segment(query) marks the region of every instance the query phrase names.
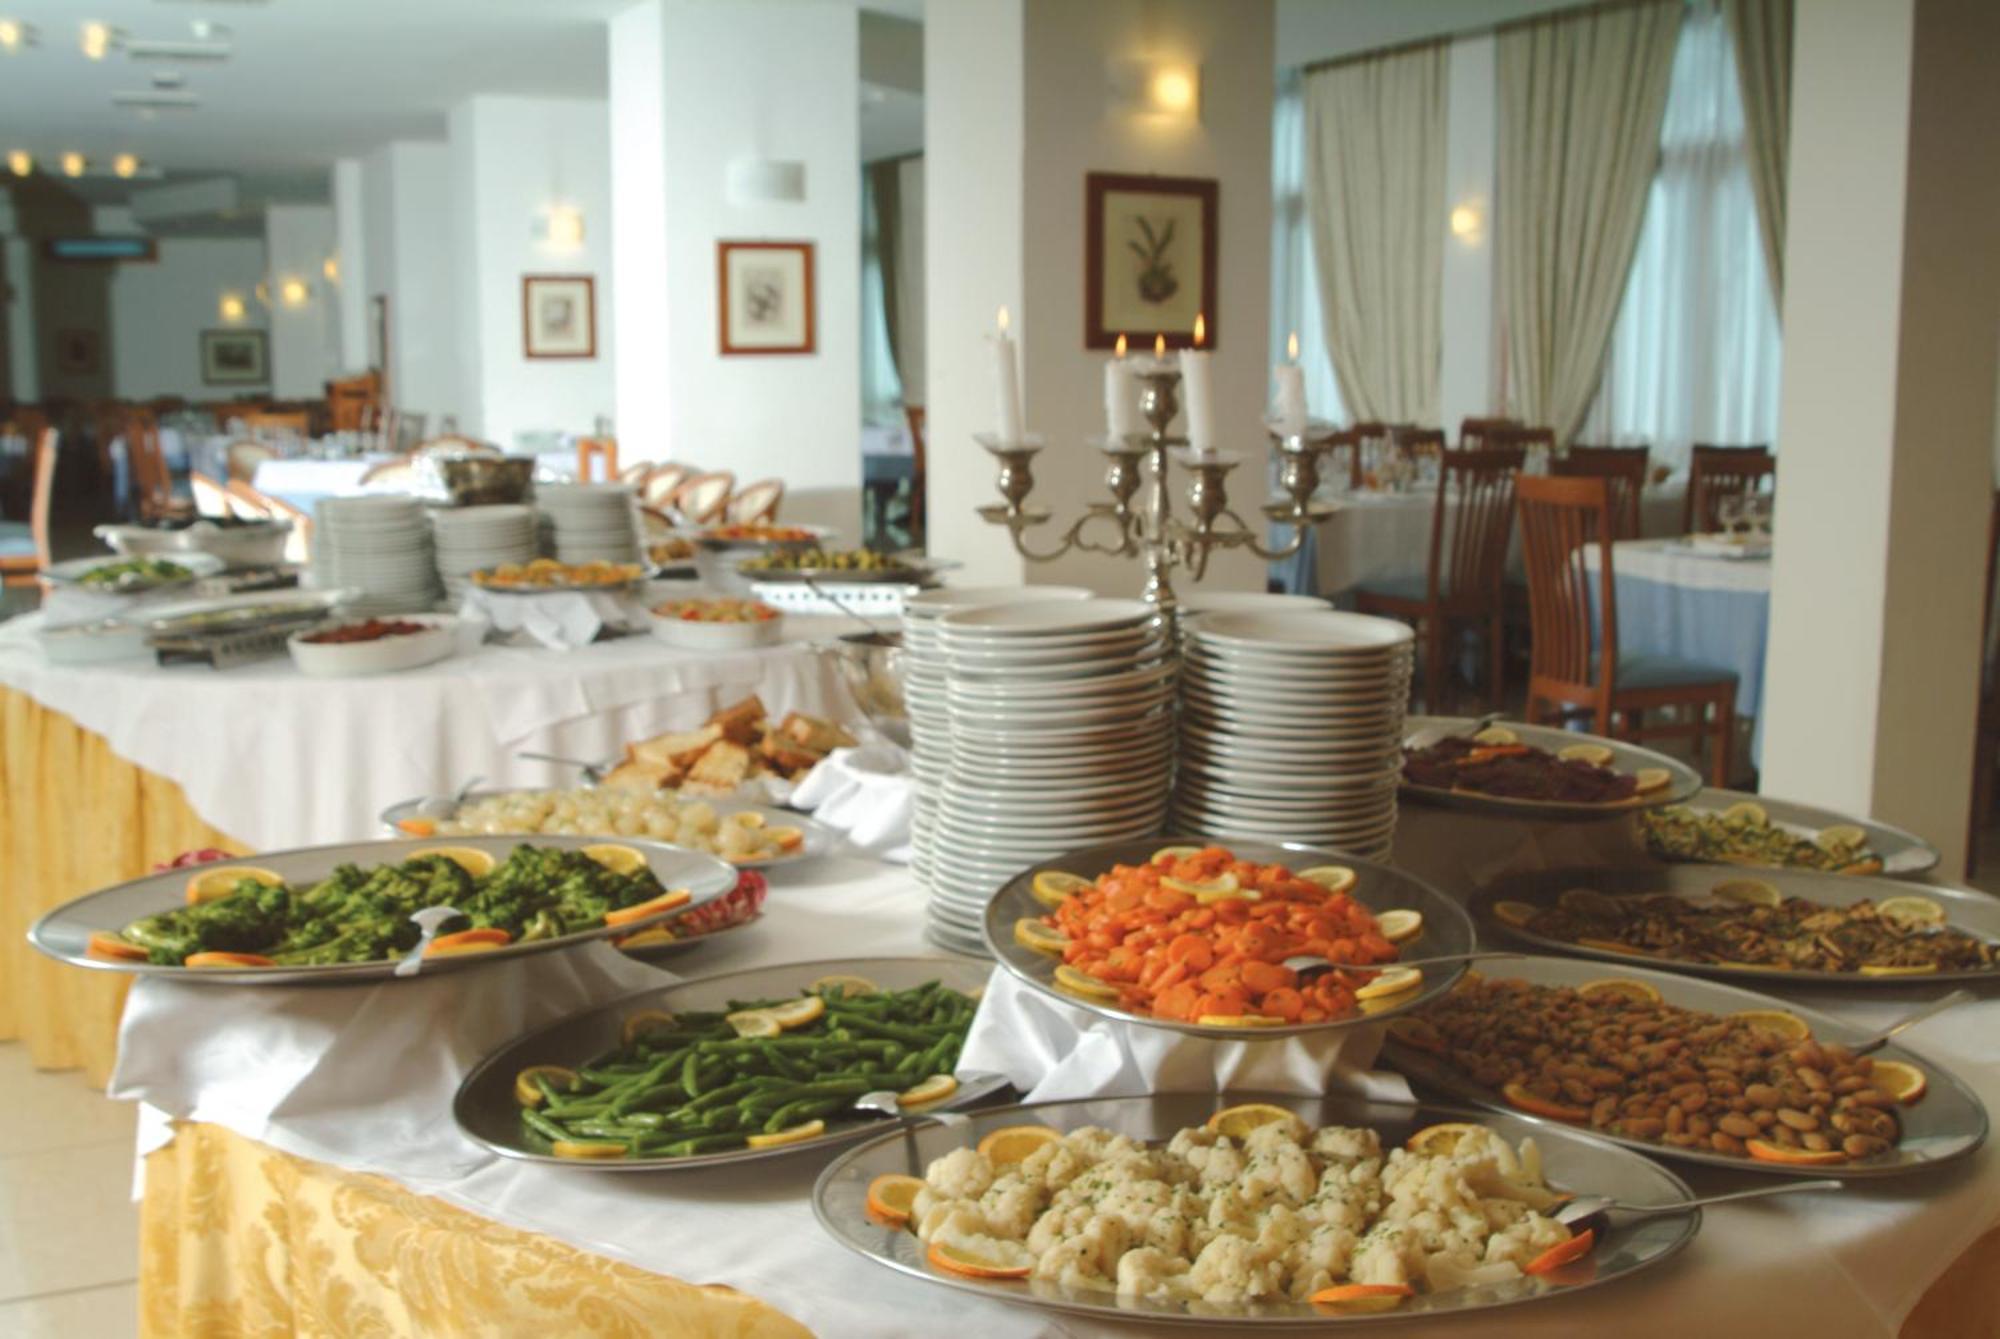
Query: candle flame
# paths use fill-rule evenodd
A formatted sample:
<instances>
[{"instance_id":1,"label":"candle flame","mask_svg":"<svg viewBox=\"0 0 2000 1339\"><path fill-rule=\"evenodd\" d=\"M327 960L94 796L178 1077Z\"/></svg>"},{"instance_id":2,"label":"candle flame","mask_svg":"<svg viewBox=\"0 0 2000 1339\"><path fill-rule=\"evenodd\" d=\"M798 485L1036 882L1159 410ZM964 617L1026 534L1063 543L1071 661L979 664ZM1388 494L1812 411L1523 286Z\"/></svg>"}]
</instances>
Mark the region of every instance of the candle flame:
<instances>
[{"instance_id":1,"label":"candle flame","mask_svg":"<svg viewBox=\"0 0 2000 1339\"><path fill-rule=\"evenodd\" d=\"M1193 335L1193 345L1198 348L1204 344L1206 331L1205 318L1203 314L1198 313L1195 321Z\"/></svg>"},{"instance_id":2,"label":"candle flame","mask_svg":"<svg viewBox=\"0 0 2000 1339\"><path fill-rule=\"evenodd\" d=\"M1124 333L1120 333L1115 344L1115 356L1120 359L1126 358L1127 353L1127 338Z\"/></svg>"},{"instance_id":3,"label":"candle flame","mask_svg":"<svg viewBox=\"0 0 2000 1339\"><path fill-rule=\"evenodd\" d=\"M1287 347L1288 359L1293 362L1297 362L1299 355L1299 343L1297 333L1294 331L1289 334Z\"/></svg>"},{"instance_id":4,"label":"candle flame","mask_svg":"<svg viewBox=\"0 0 2000 1339\"><path fill-rule=\"evenodd\" d=\"M1155 354L1156 358L1163 358L1166 350L1166 343L1164 334L1157 334L1155 344Z\"/></svg>"},{"instance_id":5,"label":"candle flame","mask_svg":"<svg viewBox=\"0 0 2000 1339\"><path fill-rule=\"evenodd\" d=\"M1008 307L1004 304L998 308L997 319L998 331L1004 336L1010 329L1010 313Z\"/></svg>"}]
</instances>

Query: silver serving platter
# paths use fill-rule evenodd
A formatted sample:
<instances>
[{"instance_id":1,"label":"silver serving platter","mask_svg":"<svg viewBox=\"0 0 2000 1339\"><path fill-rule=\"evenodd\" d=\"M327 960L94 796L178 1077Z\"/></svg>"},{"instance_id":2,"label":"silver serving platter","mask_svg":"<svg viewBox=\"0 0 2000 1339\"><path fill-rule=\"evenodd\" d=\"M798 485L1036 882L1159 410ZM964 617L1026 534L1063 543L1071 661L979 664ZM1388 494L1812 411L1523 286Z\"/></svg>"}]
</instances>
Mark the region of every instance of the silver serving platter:
<instances>
[{"instance_id":1,"label":"silver serving platter","mask_svg":"<svg viewBox=\"0 0 2000 1339\"><path fill-rule=\"evenodd\" d=\"M1902 895L1925 897L1943 906L1950 926L2000 945L2000 901L1988 895L1938 884L1915 883L1806 870L1755 868L1732 864L1700 864L1681 862L1646 868L1566 868L1503 876L1483 886L1468 902L1484 931L1552 954L1623 964L1637 963L1669 971L1732 981L1753 981L1796 986L1905 990L1934 983L1970 981L2000 982L2000 968L1882 976L1763 967L1733 967L1641 953L1599 949L1530 932L1505 923L1493 913L1493 904L1507 899L1546 905L1571 888L1588 888L1613 897L1663 892L1692 897L1706 896L1717 882L1755 878L1770 884L1782 894L1836 907Z\"/></svg>"},{"instance_id":2,"label":"silver serving platter","mask_svg":"<svg viewBox=\"0 0 2000 1339\"><path fill-rule=\"evenodd\" d=\"M339 605L355 597L360 592L347 588L317 590L291 589L249 593L186 602L151 610L144 626L150 639L207 638L310 625L324 619Z\"/></svg>"},{"instance_id":3,"label":"silver serving platter","mask_svg":"<svg viewBox=\"0 0 2000 1339\"><path fill-rule=\"evenodd\" d=\"M724 799L688 797L682 803L708 802L721 814L749 811L762 814L768 826L798 828L805 838L799 850L765 858L726 860L737 868L765 871L796 865L839 850L840 834L803 813ZM407 819L448 817L442 811L450 797L417 797L399 802L382 811L380 820L388 834L400 835L403 830L396 825ZM469 801L527 793L540 793L550 788L521 788L517 789L472 791L465 798ZM585 841L616 842L665 839L630 838L614 833L584 835ZM538 833L509 834L517 843L542 840ZM443 834L425 840L436 842L455 842L459 838Z\"/></svg>"},{"instance_id":4,"label":"silver serving platter","mask_svg":"<svg viewBox=\"0 0 2000 1339\"><path fill-rule=\"evenodd\" d=\"M205 970L91 957L86 948L93 932L118 930L137 919L183 905L185 885L198 867L182 867L122 883L72 900L40 917L29 930L30 944L53 958L85 968L213 985L252 986L395 980L396 960L304 966ZM552 939L515 943L490 951L425 959L416 978L496 963L637 931L712 900L736 886L737 870L713 857L657 842L620 838L616 841L644 852L654 874L666 888L686 888L694 895L688 903L653 917L617 926L600 925ZM398 863L419 850L445 845L474 847L492 852L499 861L521 844L574 849L604 841L600 838L559 836L528 838L510 836L413 839L351 843L260 853L219 863L250 864L276 872L293 884L315 883L341 863L368 866Z\"/></svg>"},{"instance_id":5,"label":"silver serving platter","mask_svg":"<svg viewBox=\"0 0 2000 1339\"><path fill-rule=\"evenodd\" d=\"M1094 879L1119 864L1142 864L1163 846L1212 844L1208 838L1170 835L1083 849L1028 866L994 892L986 905L982 926L988 949L1003 967L1054 1001L1127 1025L1166 1029L1201 1037L1270 1040L1347 1028L1391 1017L1446 992L1466 968L1460 963L1425 969L1423 985L1379 1001L1367 1001L1353 1017L1322 1022L1246 1028L1207 1026L1140 1015L1056 990L1052 979L1058 959L1018 944L1013 937L1014 924L1023 916L1042 916L1050 909L1032 896L1033 875L1052 869ZM1405 873L1352 855L1304 845L1233 841L1218 842L1243 859L1300 870L1328 864L1351 867L1359 877L1349 895L1374 912L1407 907L1421 912L1425 921L1420 935L1402 945L1403 956L1413 958L1468 952L1474 948L1474 926L1461 904Z\"/></svg>"},{"instance_id":6,"label":"silver serving platter","mask_svg":"<svg viewBox=\"0 0 2000 1339\"><path fill-rule=\"evenodd\" d=\"M486 584L475 579L477 574L469 574L465 579L470 586L486 593L513 596L524 596L574 594L593 594L624 595L639 592L650 577L649 564L634 559L632 564L642 567L641 573L617 582L582 584L560 583L555 584L511 585Z\"/></svg>"},{"instance_id":7,"label":"silver serving platter","mask_svg":"<svg viewBox=\"0 0 2000 1339\"><path fill-rule=\"evenodd\" d=\"M1880 1059L1896 1059L1916 1066L1925 1072L1929 1087L1918 1102L1896 1109L1904 1130L1893 1156L1866 1162L1797 1167L1592 1131L1595 1136L1658 1157L1769 1175L1877 1179L1924 1171L1969 1156L1986 1140L1990 1128L1987 1113L1979 1098L1949 1070L1893 1042L1873 1054ZM1869 1029L1772 996L1737 987L1626 965L1613 974L1597 963L1551 958L1528 957L1495 965L1492 976L1550 986L1574 986L1615 975L1651 983L1668 1004L1720 1014L1752 1010L1783 1010L1805 1020L1817 1040L1852 1043L1873 1035ZM1493 1111L1510 1113L1541 1128L1571 1129L1566 1123L1516 1112L1500 1096L1446 1066L1426 1052L1398 1040L1392 1032L1383 1055L1407 1076L1447 1095Z\"/></svg>"},{"instance_id":8,"label":"silver serving platter","mask_svg":"<svg viewBox=\"0 0 2000 1339\"><path fill-rule=\"evenodd\" d=\"M865 1210L867 1185L880 1174L922 1175L930 1162L1007 1124L1044 1124L1067 1132L1090 1124L1158 1145L1183 1128L1200 1125L1217 1109L1243 1101L1267 1102L1290 1109L1315 1126L1336 1125L1373 1128L1386 1148L1400 1145L1419 1129L1436 1123L1472 1121L1494 1129L1514 1143L1534 1137L1550 1184L1581 1194L1600 1194L1635 1203L1668 1204L1693 1197L1687 1185L1669 1169L1590 1135L1508 1114L1493 1116L1438 1106L1383 1103L1339 1094L1316 1097L1232 1093L1167 1095L1010 1106L978 1112L963 1127L921 1126L891 1132L843 1154L821 1174L812 1197L820 1225L843 1246L900 1273L988 1299L1105 1320L1125 1320L1158 1325L1342 1330L1365 1321L1437 1323L1450 1316L1567 1296L1619 1280L1669 1259L1695 1238L1702 1211L1644 1220L1618 1218L1581 1267L1490 1285L1415 1296L1392 1313L1345 1318L1305 1303L1285 1301L1232 1305L1151 1302L1033 1280L978 1280L951 1275L927 1265L922 1243L912 1231L876 1222Z\"/></svg>"},{"instance_id":9,"label":"silver serving platter","mask_svg":"<svg viewBox=\"0 0 2000 1339\"><path fill-rule=\"evenodd\" d=\"M453 1101L453 1117L466 1137L507 1158L587 1171L643 1171L686 1170L765 1160L836 1147L884 1128L885 1118L862 1116L844 1124L828 1119L829 1132L818 1139L763 1149L747 1148L681 1157L590 1160L559 1158L538 1148L541 1141L523 1129L513 1088L519 1070L542 1063L572 1067L620 1046L623 1019L643 1009L724 1009L733 1000L792 997L818 978L834 974L858 974L887 989L907 989L935 980L968 994L985 984L990 965L966 958L937 956L821 960L729 972L629 995L611 1003L557 1021L512 1042L483 1059L464 1079ZM1003 1075L961 1075L961 1086L951 1097L924 1110L935 1111L962 1108L994 1095L1007 1087Z\"/></svg>"},{"instance_id":10,"label":"silver serving platter","mask_svg":"<svg viewBox=\"0 0 2000 1339\"><path fill-rule=\"evenodd\" d=\"M141 560L139 556L105 555L72 559L52 564L41 574L53 582L77 587L91 593L121 595L142 595L183 588L225 570L226 564L213 554L191 551L169 554L144 555L151 561L172 563L184 569L186 575L179 577L143 577L121 581L113 586L85 582L84 578L96 570Z\"/></svg>"},{"instance_id":11,"label":"silver serving platter","mask_svg":"<svg viewBox=\"0 0 2000 1339\"><path fill-rule=\"evenodd\" d=\"M1682 803L1689 809L1702 814L1718 814L1740 802L1754 802L1764 808L1772 824L1809 840L1821 829L1842 824L1857 826L1868 834L1868 845L1883 861L1883 875L1921 874L1937 866L1941 857L1937 849L1915 833L1878 821L1855 817L1793 801L1724 789L1706 788ZM1743 863L1743 867L1760 869L1772 867ZM1678 857L1659 858L1678 861Z\"/></svg>"},{"instance_id":12,"label":"silver serving platter","mask_svg":"<svg viewBox=\"0 0 2000 1339\"><path fill-rule=\"evenodd\" d=\"M784 584L922 584L929 581L935 569L928 563L900 562L893 566L871 569L859 569L824 567L800 567L770 568L758 566L754 558L737 563L737 573L748 580Z\"/></svg>"},{"instance_id":13,"label":"silver serving platter","mask_svg":"<svg viewBox=\"0 0 2000 1339\"><path fill-rule=\"evenodd\" d=\"M787 525L782 528L809 531L808 537L800 539L728 538L710 534L700 529L683 529L677 533L692 540L698 549L713 553L775 549L801 549L821 546L838 535L838 531L830 527L815 525Z\"/></svg>"},{"instance_id":14,"label":"silver serving platter","mask_svg":"<svg viewBox=\"0 0 2000 1339\"><path fill-rule=\"evenodd\" d=\"M1554 751L1576 744L1598 744L1612 751L1611 769L1629 774L1643 768L1663 768L1671 777L1666 787L1613 804L1589 804L1518 799L1468 791L1446 790L1411 783L1406 769L1400 791L1409 798L1444 807L1529 818L1576 820L1613 818L1652 808L1683 802L1703 789L1702 777L1692 767L1670 756L1615 739L1501 719L1491 724L1512 729L1523 743ZM1403 745L1419 748L1451 735L1468 733L1476 723L1475 718L1411 716L1405 722Z\"/></svg>"}]
</instances>

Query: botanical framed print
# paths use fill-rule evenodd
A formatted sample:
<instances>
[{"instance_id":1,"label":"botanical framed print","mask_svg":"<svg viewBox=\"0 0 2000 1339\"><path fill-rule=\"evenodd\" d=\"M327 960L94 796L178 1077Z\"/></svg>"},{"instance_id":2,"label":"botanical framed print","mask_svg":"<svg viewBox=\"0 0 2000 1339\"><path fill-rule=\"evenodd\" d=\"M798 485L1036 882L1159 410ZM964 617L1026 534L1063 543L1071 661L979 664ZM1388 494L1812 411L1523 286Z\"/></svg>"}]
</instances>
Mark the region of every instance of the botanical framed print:
<instances>
[{"instance_id":1,"label":"botanical framed print","mask_svg":"<svg viewBox=\"0 0 2000 1339\"><path fill-rule=\"evenodd\" d=\"M1086 178L1085 259L1085 347L1111 349L1123 333L1134 348L1144 348L1163 335L1169 348L1191 346L1196 316L1204 316L1205 347L1217 344L1218 181L1091 172Z\"/></svg>"},{"instance_id":2,"label":"botanical framed print","mask_svg":"<svg viewBox=\"0 0 2000 1339\"><path fill-rule=\"evenodd\" d=\"M725 355L776 354L809 354L815 352L814 245L810 242L718 241L720 352Z\"/></svg>"},{"instance_id":3,"label":"botanical framed print","mask_svg":"<svg viewBox=\"0 0 2000 1339\"><path fill-rule=\"evenodd\" d=\"M523 356L530 359L590 359L596 357L594 297L594 278L588 275L528 275L523 277Z\"/></svg>"},{"instance_id":4,"label":"botanical framed print","mask_svg":"<svg viewBox=\"0 0 2000 1339\"><path fill-rule=\"evenodd\" d=\"M210 329L200 333L201 374L205 385L262 385L269 381L267 336L262 330Z\"/></svg>"},{"instance_id":5,"label":"botanical framed print","mask_svg":"<svg viewBox=\"0 0 2000 1339\"><path fill-rule=\"evenodd\" d=\"M102 368L102 337L98 330L86 328L67 328L58 330L55 337L55 363L57 372L66 375L94 375Z\"/></svg>"}]
</instances>

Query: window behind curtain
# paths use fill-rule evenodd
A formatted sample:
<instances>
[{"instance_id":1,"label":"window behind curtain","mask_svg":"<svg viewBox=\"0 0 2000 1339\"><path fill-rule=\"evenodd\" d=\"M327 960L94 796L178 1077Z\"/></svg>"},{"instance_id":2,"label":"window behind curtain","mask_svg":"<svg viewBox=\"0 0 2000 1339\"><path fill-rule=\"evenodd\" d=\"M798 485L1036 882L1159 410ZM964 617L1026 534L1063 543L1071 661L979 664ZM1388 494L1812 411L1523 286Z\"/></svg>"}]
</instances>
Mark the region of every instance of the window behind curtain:
<instances>
[{"instance_id":1,"label":"window behind curtain","mask_svg":"<svg viewBox=\"0 0 2000 1339\"><path fill-rule=\"evenodd\" d=\"M902 424L902 390L889 344L884 308L880 242L876 205L864 165L862 172L862 197L861 346L860 350L863 424L891 426Z\"/></svg>"},{"instance_id":2,"label":"window behind curtain","mask_svg":"<svg viewBox=\"0 0 2000 1339\"><path fill-rule=\"evenodd\" d=\"M1579 437L1585 441L1647 442L1659 463L1685 464L1691 443L1775 445L1780 363L1780 334L1762 252L1748 172L1740 96L1727 25L1717 12L1693 7L1682 27L1661 134L1661 159L1598 394Z\"/></svg>"},{"instance_id":3,"label":"window behind curtain","mask_svg":"<svg viewBox=\"0 0 2000 1339\"><path fill-rule=\"evenodd\" d=\"M1270 345L1272 364L1285 360L1288 336L1297 332L1308 404L1313 417L1345 424L1348 415L1341 399L1320 318L1320 296L1307 219L1305 194L1306 144L1300 72L1294 69L1282 72L1273 117L1273 249Z\"/></svg>"}]
</instances>

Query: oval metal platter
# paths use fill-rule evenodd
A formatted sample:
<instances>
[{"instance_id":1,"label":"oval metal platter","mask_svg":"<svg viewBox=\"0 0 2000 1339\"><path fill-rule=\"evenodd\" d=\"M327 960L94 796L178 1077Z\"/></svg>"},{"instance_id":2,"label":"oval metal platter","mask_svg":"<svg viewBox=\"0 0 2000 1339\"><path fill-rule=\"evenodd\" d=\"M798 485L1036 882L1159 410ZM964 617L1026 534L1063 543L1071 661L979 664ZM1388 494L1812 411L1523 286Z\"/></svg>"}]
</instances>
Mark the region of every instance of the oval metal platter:
<instances>
[{"instance_id":1,"label":"oval metal platter","mask_svg":"<svg viewBox=\"0 0 2000 1339\"><path fill-rule=\"evenodd\" d=\"M1706 788L1683 802L1686 808L1702 814L1718 814L1738 803L1752 802L1764 808L1772 824L1807 840L1826 827L1845 824L1858 827L1867 833L1869 847L1881 858L1883 875L1905 875L1925 873L1939 864L1939 851L1915 833L1873 820L1849 816L1793 801L1724 789ZM1745 868L1771 868L1746 862L1741 862ZM1679 861L1681 857L1659 856L1666 860Z\"/></svg>"},{"instance_id":2,"label":"oval metal platter","mask_svg":"<svg viewBox=\"0 0 2000 1339\"><path fill-rule=\"evenodd\" d=\"M1494 903L1510 900L1546 905L1571 888L1587 888L1613 897L1667 892L1690 897L1706 896L1718 882L1753 878L1771 884L1782 894L1837 908L1899 895L1925 897L1944 907L1948 925L2000 946L2000 899L1939 884L1916 883L1803 870L1756 869L1750 872L1737 865L1677 863L1647 868L1567 868L1504 876L1482 887L1467 903L1483 929L1503 939L1557 955L1624 964L1636 963L1664 970L1738 982L1752 981L1799 986L1905 990L1934 983L1972 981L2000 983L2000 965L1985 970L1875 976L1852 972L1829 972L1754 966L1735 967L1639 952L1621 953L1545 936L1507 924L1494 914Z\"/></svg>"},{"instance_id":3,"label":"oval metal platter","mask_svg":"<svg viewBox=\"0 0 2000 1339\"><path fill-rule=\"evenodd\" d=\"M1459 962L1425 970L1423 985L1379 1001L1364 1002L1364 1012L1328 1022L1245 1028L1216 1027L1143 1016L1056 990L1052 978L1058 959L1016 943L1012 928L1020 917L1044 915L1048 910L1031 892L1034 874L1053 869L1093 879L1120 864L1142 864L1163 846L1211 844L1204 838L1171 835L1087 848L1036 863L1003 884L987 902L982 927L988 948L1003 967L1052 1000L1128 1025L1167 1029L1203 1037L1270 1040L1351 1027L1393 1016L1447 991L1465 969ZM1232 841L1222 844L1241 858L1300 870L1320 865L1343 865L1356 871L1357 881L1349 895L1375 913L1401 907L1418 910L1425 918L1420 936L1402 945L1404 957L1417 958L1467 952L1475 948L1472 922L1461 905L1404 872L1350 855L1303 845Z\"/></svg>"},{"instance_id":4,"label":"oval metal platter","mask_svg":"<svg viewBox=\"0 0 2000 1339\"><path fill-rule=\"evenodd\" d=\"M841 839L837 832L803 813L729 800L698 797L699 802L711 803L719 813L754 812L761 814L769 826L798 828L803 834L803 843L797 850L771 857L736 859L715 856L738 868L766 871L792 866L838 851ZM388 807L380 814L380 822L388 833L402 833L399 823L411 819L440 817L437 811L450 802L447 796L411 798ZM547 788L521 788L517 789L472 791L465 797L469 801L523 794L542 794ZM587 842L619 842L663 839L629 837L614 833L596 835L583 834ZM536 833L507 834L519 843L543 840ZM434 843L459 840L453 836L442 834L424 840Z\"/></svg>"},{"instance_id":5,"label":"oval metal platter","mask_svg":"<svg viewBox=\"0 0 2000 1339\"><path fill-rule=\"evenodd\" d=\"M90 935L101 930L118 930L134 920L184 904L184 889L195 867L183 867L136 879L79 897L40 917L28 932L31 944L47 955L80 967L212 985L233 986L289 985L394 980L397 960L304 966L207 970L96 958L86 952ZM658 842L618 838L618 842L643 852L655 876L668 888L688 888L693 900L656 916L616 926L599 925L556 938L511 944L491 951L426 959L411 979L496 963L635 931L673 918L732 890L739 876L735 868L713 857ZM578 849L604 839L558 836L529 838L507 836L360 842L259 853L226 862L267 868L295 885L320 881L345 862L369 867L400 862L414 852L447 844L485 849L502 861L519 845Z\"/></svg>"},{"instance_id":6,"label":"oval metal platter","mask_svg":"<svg viewBox=\"0 0 2000 1339\"><path fill-rule=\"evenodd\" d=\"M223 571L226 566L222 559L212 554L194 551L169 555L155 555L152 560L172 563L183 569L186 575L155 578L145 577L109 585L95 585L83 579L100 569L133 562L135 558L113 554L71 559L52 564L41 574L53 582L78 586L93 593L120 595L154 594L183 587Z\"/></svg>"},{"instance_id":7,"label":"oval metal platter","mask_svg":"<svg viewBox=\"0 0 2000 1339\"><path fill-rule=\"evenodd\" d=\"M1409 798L1444 807L1524 818L1579 820L1615 818L1646 809L1683 802L1703 789L1702 776L1687 764L1666 755L1611 738L1506 720L1491 723L1514 731L1522 742L1552 751L1576 744L1597 744L1612 751L1612 769L1629 774L1644 768L1661 768L1671 777L1666 787L1613 804L1590 804L1518 799L1470 791L1450 790L1412 784L1405 769L1400 791ZM1469 732L1476 723L1475 718L1410 716L1405 722L1404 746L1422 747L1447 736Z\"/></svg>"},{"instance_id":8,"label":"oval metal platter","mask_svg":"<svg viewBox=\"0 0 2000 1339\"><path fill-rule=\"evenodd\" d=\"M851 1121L828 1120L828 1132L817 1139L765 1149L740 1149L681 1157L587 1160L554 1157L543 1140L523 1129L513 1088L519 1070L544 1063L573 1067L620 1046L623 1020L642 1009L724 1009L734 1000L795 996L817 978L835 974L858 974L888 989L908 989L935 980L968 994L984 985L991 965L966 958L938 956L825 960L729 972L629 995L604 1006L559 1020L504 1046L485 1058L466 1076L453 1101L453 1117L466 1137L507 1158L587 1171L673 1171L764 1160L835 1147L884 1129L886 1118L861 1116ZM937 1111L967 1107L1006 1089L1003 1075L963 1075L956 1094L924 1110Z\"/></svg>"},{"instance_id":9,"label":"oval metal platter","mask_svg":"<svg viewBox=\"0 0 2000 1339\"><path fill-rule=\"evenodd\" d=\"M908 1229L887 1226L866 1212L867 1186L887 1172L922 1176L930 1162L1003 1126L1036 1123L1067 1132L1085 1126L1101 1127L1150 1144L1164 1144L1180 1129L1200 1125L1219 1107L1252 1100L1289 1108L1314 1126L1341 1125L1376 1130L1385 1149L1398 1146L1419 1129L1437 1123L1471 1121L1490 1127L1515 1144L1532 1136L1540 1150L1548 1183L1576 1193L1609 1196L1628 1202L1667 1204L1692 1198L1688 1185L1665 1167L1593 1136L1507 1114L1487 1115L1448 1107L1383 1103L1337 1094L1321 1098L1255 1094L1183 1094L1010 1106L976 1113L964 1127L919 1126L888 1133L843 1154L826 1169L814 1187L813 1208L823 1228L844 1246L887 1268L944 1287L1009 1303L1093 1318L1211 1329L1240 1327L1336 1330L1356 1322L1307 1303L1284 1301L1232 1305L1152 1302L1037 1280L976 1280L946 1273L926 1263L924 1244ZM1450 1316L1536 1302L1610 1284L1667 1260L1687 1245L1700 1229L1700 1209L1681 1216L1618 1220L1587 1258L1590 1268L1412 1297L1396 1311L1362 1318L1366 1321L1438 1323Z\"/></svg>"},{"instance_id":10,"label":"oval metal platter","mask_svg":"<svg viewBox=\"0 0 2000 1339\"><path fill-rule=\"evenodd\" d=\"M1592 1131L1593 1135L1652 1156L1769 1175L1877 1179L1924 1171L1970 1155L1985 1141L1989 1130L1988 1113L1975 1093L1948 1070L1893 1042L1873 1054L1879 1058L1900 1060L1924 1070L1929 1086L1919 1102L1898 1108L1904 1131L1892 1157L1826 1166L1791 1166ZM1868 1039L1869 1029L1772 996L1732 986L1625 965L1618 975L1652 984L1669 1005L1721 1014L1752 1010L1782 1010L1804 1019L1817 1040L1850 1043ZM1429 1055L1390 1034L1383 1055L1405 1075L1448 1096L1492 1111L1512 1113L1542 1128L1570 1129L1566 1123L1517 1113L1500 1096ZM1607 977L1603 966L1574 960L1528 957L1494 965L1491 975L1497 979L1518 979L1545 986L1574 986Z\"/></svg>"}]
</instances>

